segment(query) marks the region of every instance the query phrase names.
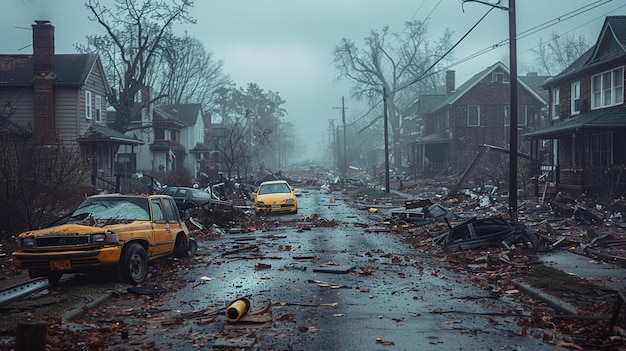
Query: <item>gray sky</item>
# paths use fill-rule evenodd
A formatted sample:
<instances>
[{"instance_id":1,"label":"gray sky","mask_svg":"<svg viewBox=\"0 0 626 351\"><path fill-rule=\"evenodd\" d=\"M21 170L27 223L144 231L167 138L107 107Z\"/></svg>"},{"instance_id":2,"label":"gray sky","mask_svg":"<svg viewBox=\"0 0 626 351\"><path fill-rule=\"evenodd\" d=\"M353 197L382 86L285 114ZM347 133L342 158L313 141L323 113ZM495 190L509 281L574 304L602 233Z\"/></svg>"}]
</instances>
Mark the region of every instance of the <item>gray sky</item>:
<instances>
[{"instance_id":1,"label":"gray sky","mask_svg":"<svg viewBox=\"0 0 626 351\"><path fill-rule=\"evenodd\" d=\"M214 57L224 61L224 72L230 76L238 86L244 87L250 82L257 83L264 91L277 91L286 102L287 119L297 125L296 137L308 146L303 153L308 156L319 156L328 138L327 131L330 119L340 120L341 97L345 95L348 119L357 118L367 110L349 98L350 84L345 81L336 81L337 71L332 64L331 50L344 38L352 39L359 47L372 29L378 30L388 25L392 33L401 31L404 21L430 19L430 34L434 40L447 28L453 32L452 42L457 42L490 7L475 2L462 4L460 0L321 0L312 1L292 0L197 0L192 13L198 24L174 27L180 33L186 31L201 40ZM626 4L619 0L517 0L518 64L520 75L528 73L523 69L533 62L533 54L529 51L536 46L540 38L548 39L553 32L583 34L593 43L597 37L605 16L626 14ZM74 53L73 43L85 43L85 34L102 33L102 27L87 20L88 13L83 0L0 0L0 53L32 53L30 25L39 19L50 20L55 27L56 53ZM454 50L455 63L508 38L508 15L506 11L496 9ZM508 64L508 44L455 66L457 86L488 66L498 61ZM546 23L552 24L530 36L523 33ZM588 11L571 18L569 14L581 7Z\"/></svg>"}]
</instances>

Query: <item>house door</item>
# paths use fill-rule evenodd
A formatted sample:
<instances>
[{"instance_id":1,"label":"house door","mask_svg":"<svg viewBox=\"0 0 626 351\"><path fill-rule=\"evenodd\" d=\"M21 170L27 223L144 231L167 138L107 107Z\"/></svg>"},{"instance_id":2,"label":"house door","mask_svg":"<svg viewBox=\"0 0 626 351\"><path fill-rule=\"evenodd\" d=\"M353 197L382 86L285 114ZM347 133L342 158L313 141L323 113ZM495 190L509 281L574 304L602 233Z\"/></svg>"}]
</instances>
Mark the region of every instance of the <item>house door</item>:
<instances>
[{"instance_id":1,"label":"house door","mask_svg":"<svg viewBox=\"0 0 626 351\"><path fill-rule=\"evenodd\" d=\"M136 173L136 154L132 153L119 153L117 156L117 160L115 169L116 173L122 174L126 177L128 177L132 174Z\"/></svg>"}]
</instances>

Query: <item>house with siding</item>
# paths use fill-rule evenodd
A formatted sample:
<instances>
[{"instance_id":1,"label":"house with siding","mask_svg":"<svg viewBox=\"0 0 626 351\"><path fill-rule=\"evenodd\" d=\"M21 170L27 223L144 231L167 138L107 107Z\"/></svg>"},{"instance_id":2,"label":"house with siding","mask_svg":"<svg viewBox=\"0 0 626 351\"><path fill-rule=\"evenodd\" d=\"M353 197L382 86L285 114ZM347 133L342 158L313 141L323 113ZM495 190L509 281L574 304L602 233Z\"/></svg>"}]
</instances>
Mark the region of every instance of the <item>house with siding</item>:
<instances>
[{"instance_id":1,"label":"house with siding","mask_svg":"<svg viewBox=\"0 0 626 351\"><path fill-rule=\"evenodd\" d=\"M106 117L107 97L111 92L106 80L100 58L94 54L56 54L54 47L54 27L47 21L37 21L32 25L33 37L33 55L0 55L0 104L5 107L10 106L10 112L2 118L11 121L11 127L32 131L32 141L51 144L62 143L70 147L76 147L89 164L91 176L99 177L111 177L116 173L115 164L117 150L122 145L127 145L132 148L143 142L106 127Z\"/></svg>"},{"instance_id":2,"label":"house with siding","mask_svg":"<svg viewBox=\"0 0 626 351\"><path fill-rule=\"evenodd\" d=\"M593 192L613 197L626 195L626 112L624 87L625 83L624 71L626 64L626 16L611 16L606 18L595 44L591 48L568 67L543 85L544 89L549 92L549 127L525 135L532 141L534 158L542 165L540 171L555 187L554 191L568 193L575 195L585 192Z\"/></svg>"},{"instance_id":3,"label":"house with siding","mask_svg":"<svg viewBox=\"0 0 626 351\"><path fill-rule=\"evenodd\" d=\"M210 117L204 113L200 104L170 104L172 105L149 106L142 114L141 121L132 121L127 133L129 137L141 136L145 143L135 148L128 146L120 147L118 159L126 160L126 164L121 167L131 173L138 172L148 174L157 175L163 179L173 172L187 172L193 179L197 179L205 166L206 158L209 149L205 142L205 136L210 125ZM143 99L149 99L151 93L149 87L142 90ZM115 113L109 113L111 117Z\"/></svg>"},{"instance_id":4,"label":"house with siding","mask_svg":"<svg viewBox=\"0 0 626 351\"><path fill-rule=\"evenodd\" d=\"M455 82L455 71L446 71L446 94L421 96L416 103L417 118L421 120L423 126L420 137L409 145L409 161L414 172L426 176L431 176L444 173L455 174L463 172L487 145L499 150L508 150L510 145L510 73L508 67L501 62L497 62L471 78L456 89ZM529 142L520 137L525 133L540 129L542 110L547 103L537 88L537 82L546 79L533 73L525 77L520 76L518 80L518 121L517 125L519 138L517 143L519 151L528 154L530 150ZM506 172L506 165L499 167L495 164L492 168L494 177L497 172ZM482 163L487 164L487 158L483 158Z\"/></svg>"}]
</instances>

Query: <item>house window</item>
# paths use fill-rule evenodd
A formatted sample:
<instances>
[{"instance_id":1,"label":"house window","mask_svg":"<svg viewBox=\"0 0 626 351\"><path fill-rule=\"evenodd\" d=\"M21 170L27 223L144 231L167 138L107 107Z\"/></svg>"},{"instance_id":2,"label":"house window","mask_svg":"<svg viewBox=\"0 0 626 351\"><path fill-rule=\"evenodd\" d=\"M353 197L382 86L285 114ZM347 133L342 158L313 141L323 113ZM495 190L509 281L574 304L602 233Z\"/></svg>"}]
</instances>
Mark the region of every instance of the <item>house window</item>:
<instances>
[{"instance_id":1,"label":"house window","mask_svg":"<svg viewBox=\"0 0 626 351\"><path fill-rule=\"evenodd\" d=\"M591 82L592 100L592 109L601 108L616 105L623 103L624 94L623 85L624 77L623 66L615 69L592 76Z\"/></svg>"},{"instance_id":2,"label":"house window","mask_svg":"<svg viewBox=\"0 0 626 351\"><path fill-rule=\"evenodd\" d=\"M95 98L95 120L96 122L100 122L102 121L101 116L101 103L102 103L100 95L96 95Z\"/></svg>"},{"instance_id":3,"label":"house window","mask_svg":"<svg viewBox=\"0 0 626 351\"><path fill-rule=\"evenodd\" d=\"M497 82L504 83L508 82L508 80L506 76L503 72L493 72L492 75L492 82Z\"/></svg>"},{"instance_id":4,"label":"house window","mask_svg":"<svg viewBox=\"0 0 626 351\"><path fill-rule=\"evenodd\" d=\"M571 84L571 113L572 115L579 114L580 112L580 81L576 81Z\"/></svg>"},{"instance_id":5,"label":"house window","mask_svg":"<svg viewBox=\"0 0 626 351\"><path fill-rule=\"evenodd\" d=\"M523 126L527 125L527 106L523 106L523 112L521 113L518 112L517 119L517 125L519 126ZM505 122L504 120L505 126L510 126L510 105L506 105L505 108Z\"/></svg>"},{"instance_id":6,"label":"house window","mask_svg":"<svg viewBox=\"0 0 626 351\"><path fill-rule=\"evenodd\" d=\"M89 91L85 91L85 115L86 119L92 119L93 115L92 116L93 111L92 110L93 106L92 105L92 93Z\"/></svg>"},{"instance_id":7,"label":"house window","mask_svg":"<svg viewBox=\"0 0 626 351\"><path fill-rule=\"evenodd\" d=\"M468 126L480 126L480 106L478 105L469 105L468 108L468 123L467 121Z\"/></svg>"},{"instance_id":8,"label":"house window","mask_svg":"<svg viewBox=\"0 0 626 351\"><path fill-rule=\"evenodd\" d=\"M560 110L560 106L559 102L560 98L560 89L558 88L553 88L552 95L552 119L557 119L559 118Z\"/></svg>"},{"instance_id":9,"label":"house window","mask_svg":"<svg viewBox=\"0 0 626 351\"><path fill-rule=\"evenodd\" d=\"M163 128L155 128L154 131L155 136L155 140L165 140L165 132Z\"/></svg>"}]
</instances>

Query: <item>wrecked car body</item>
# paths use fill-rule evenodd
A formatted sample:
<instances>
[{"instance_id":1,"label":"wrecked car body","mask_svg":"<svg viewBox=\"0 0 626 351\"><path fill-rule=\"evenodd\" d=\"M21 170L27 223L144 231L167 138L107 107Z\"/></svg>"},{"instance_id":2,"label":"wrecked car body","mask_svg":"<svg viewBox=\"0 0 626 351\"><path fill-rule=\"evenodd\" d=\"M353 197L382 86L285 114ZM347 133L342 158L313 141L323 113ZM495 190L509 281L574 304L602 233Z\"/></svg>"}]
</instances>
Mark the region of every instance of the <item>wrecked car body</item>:
<instances>
[{"instance_id":1,"label":"wrecked car body","mask_svg":"<svg viewBox=\"0 0 626 351\"><path fill-rule=\"evenodd\" d=\"M473 218L463 222L451 228L448 232L436 238L435 241L449 251L456 251L473 249L477 249L482 247L498 245L505 245L509 247L516 245L522 245L530 248L536 251L543 251L547 250L547 246L540 237L524 226L512 224L501 217L493 217L489 218Z\"/></svg>"},{"instance_id":2,"label":"wrecked car body","mask_svg":"<svg viewBox=\"0 0 626 351\"><path fill-rule=\"evenodd\" d=\"M52 284L58 281L64 273L77 272L88 272L94 269L117 269L123 281L132 284L140 284L146 279L148 272L148 262L174 253L177 257L188 257L193 255L197 247L195 240L190 236L189 231L179 215L178 209L172 197L163 195L97 195L87 198L72 215L66 224L22 233L18 236L20 249L12 253L13 262L16 267L27 269L31 277L47 276Z\"/></svg>"}]
</instances>

